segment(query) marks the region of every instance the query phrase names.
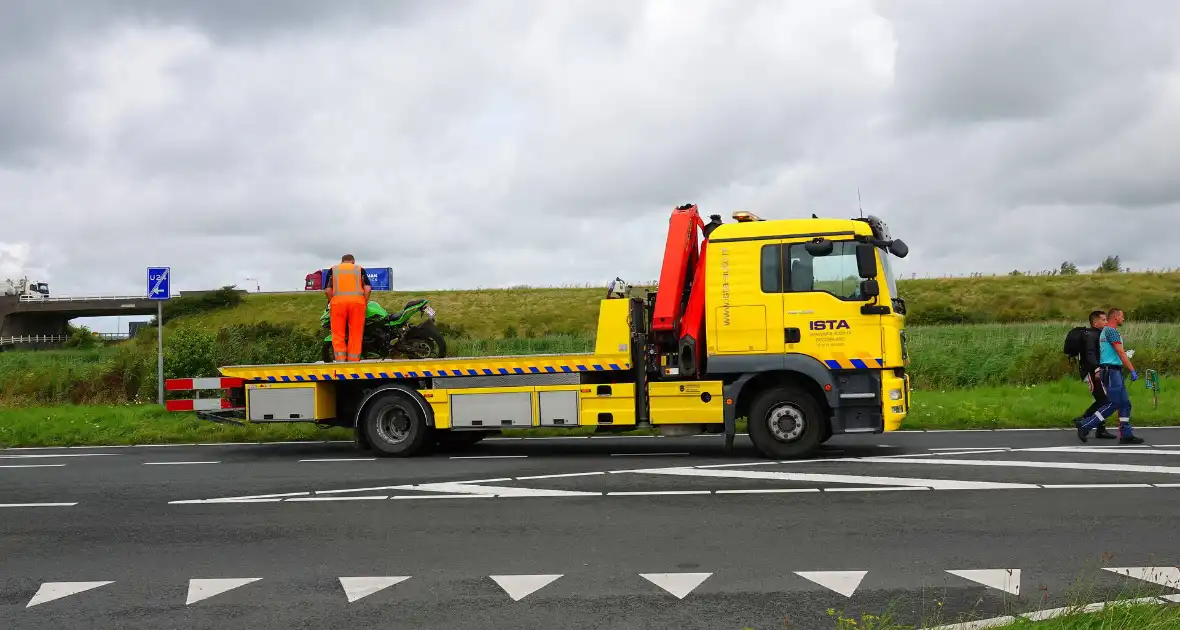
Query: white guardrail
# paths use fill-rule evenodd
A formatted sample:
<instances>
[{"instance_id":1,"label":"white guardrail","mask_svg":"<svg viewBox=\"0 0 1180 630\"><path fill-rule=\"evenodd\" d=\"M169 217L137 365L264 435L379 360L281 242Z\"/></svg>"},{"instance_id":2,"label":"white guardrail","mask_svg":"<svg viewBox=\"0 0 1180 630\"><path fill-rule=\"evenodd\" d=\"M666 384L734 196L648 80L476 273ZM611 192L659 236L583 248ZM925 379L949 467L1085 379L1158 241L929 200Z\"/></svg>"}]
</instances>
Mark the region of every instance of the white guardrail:
<instances>
[{"instance_id":1,"label":"white guardrail","mask_svg":"<svg viewBox=\"0 0 1180 630\"><path fill-rule=\"evenodd\" d=\"M0 337L0 345L10 345L44 343L64 343L70 339L71 335L30 335L28 336L20 336ZM126 333L91 333L95 336L105 340L122 340L130 338L130 335Z\"/></svg>"},{"instance_id":2,"label":"white guardrail","mask_svg":"<svg viewBox=\"0 0 1180 630\"><path fill-rule=\"evenodd\" d=\"M47 297L24 295L20 295L18 301L28 303L53 302L72 302L95 301L111 301L148 300L147 296L142 295L136 296L71 296ZM173 299L180 296L174 295Z\"/></svg>"}]
</instances>

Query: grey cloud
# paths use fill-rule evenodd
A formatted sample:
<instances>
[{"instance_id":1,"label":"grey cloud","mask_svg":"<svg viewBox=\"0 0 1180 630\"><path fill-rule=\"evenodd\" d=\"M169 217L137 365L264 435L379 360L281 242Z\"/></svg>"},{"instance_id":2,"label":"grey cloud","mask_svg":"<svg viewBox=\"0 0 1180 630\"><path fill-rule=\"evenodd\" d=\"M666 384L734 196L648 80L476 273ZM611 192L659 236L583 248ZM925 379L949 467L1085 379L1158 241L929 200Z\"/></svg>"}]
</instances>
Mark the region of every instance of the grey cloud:
<instances>
[{"instance_id":1,"label":"grey cloud","mask_svg":"<svg viewBox=\"0 0 1180 630\"><path fill-rule=\"evenodd\" d=\"M0 161L4 243L29 243L29 265L48 267L55 293L139 291L143 265L172 264L181 289L204 288L259 278L264 289L301 288L303 276L351 251L367 265L395 267L395 285L414 289L652 279L657 274L668 215L674 205L696 201L707 215L747 208L767 217L856 216L856 188L863 189L865 210L884 217L913 250L897 267L906 275L1053 268L1066 258L1088 267L1113 252L1135 267L1180 265L1163 235L1180 229L1175 146L1180 98L1179 46L1162 28L1177 11L1171 3L896 3L497 3L145 3L111 1L63 13L64 4L19 5L27 28L44 36L0 45L0 91L20 81L36 99L0 101L11 149Z\"/></svg>"},{"instance_id":2,"label":"grey cloud","mask_svg":"<svg viewBox=\"0 0 1180 630\"><path fill-rule=\"evenodd\" d=\"M942 5L941 10L931 10L930 4L910 2L885 2L881 8L893 24L899 39L897 54L897 97L904 112L914 124L946 122L951 124L998 120L1048 117L1067 106L1106 90L1136 91L1148 72L1165 68L1174 61L1174 35L1167 26L1180 18L1180 7L1172 3L1112 3L1101 0L1024 2L1013 0L967 0Z\"/></svg>"}]
</instances>

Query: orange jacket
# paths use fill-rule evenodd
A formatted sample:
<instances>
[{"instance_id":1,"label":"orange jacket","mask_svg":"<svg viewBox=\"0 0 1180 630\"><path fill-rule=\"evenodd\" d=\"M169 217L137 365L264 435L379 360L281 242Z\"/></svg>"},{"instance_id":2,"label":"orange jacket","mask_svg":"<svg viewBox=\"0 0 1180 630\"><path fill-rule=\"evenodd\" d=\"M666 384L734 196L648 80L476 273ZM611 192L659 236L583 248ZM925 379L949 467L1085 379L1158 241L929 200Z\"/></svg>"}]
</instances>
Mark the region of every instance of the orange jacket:
<instances>
[{"instance_id":1,"label":"orange jacket","mask_svg":"<svg viewBox=\"0 0 1180 630\"><path fill-rule=\"evenodd\" d=\"M330 287L333 292L332 301L365 303L364 290L364 281L362 268L352 263L341 263L331 268Z\"/></svg>"}]
</instances>

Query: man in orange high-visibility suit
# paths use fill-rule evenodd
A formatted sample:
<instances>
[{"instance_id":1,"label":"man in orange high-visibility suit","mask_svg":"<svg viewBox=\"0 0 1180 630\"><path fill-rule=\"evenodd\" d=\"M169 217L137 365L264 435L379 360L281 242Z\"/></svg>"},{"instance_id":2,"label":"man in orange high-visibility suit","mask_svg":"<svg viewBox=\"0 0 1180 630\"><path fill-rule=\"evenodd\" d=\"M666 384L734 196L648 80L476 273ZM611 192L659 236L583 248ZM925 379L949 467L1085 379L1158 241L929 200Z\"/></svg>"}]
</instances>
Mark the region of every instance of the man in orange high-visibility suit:
<instances>
[{"instance_id":1,"label":"man in orange high-visibility suit","mask_svg":"<svg viewBox=\"0 0 1180 630\"><path fill-rule=\"evenodd\" d=\"M333 340L334 358L336 362L361 361L363 331L368 302L371 292L371 284L363 268L356 265L354 256L347 254L341 258L341 263L331 268L324 281L325 292L329 300L330 324Z\"/></svg>"}]
</instances>

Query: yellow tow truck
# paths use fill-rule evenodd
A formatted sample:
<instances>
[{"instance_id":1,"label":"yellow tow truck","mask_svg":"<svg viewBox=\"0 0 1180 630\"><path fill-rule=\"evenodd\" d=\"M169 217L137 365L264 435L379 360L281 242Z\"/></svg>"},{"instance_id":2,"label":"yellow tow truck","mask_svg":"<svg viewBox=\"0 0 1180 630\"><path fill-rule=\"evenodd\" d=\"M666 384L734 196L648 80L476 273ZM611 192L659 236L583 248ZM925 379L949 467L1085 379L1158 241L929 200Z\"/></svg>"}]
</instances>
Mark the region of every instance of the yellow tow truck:
<instances>
[{"instance_id":1,"label":"yellow tow truck","mask_svg":"<svg viewBox=\"0 0 1180 630\"><path fill-rule=\"evenodd\" d=\"M616 279L600 303L594 352L575 354L232 366L220 368L221 377L169 380L167 390L224 389L225 399L167 400L170 411L200 411L208 417L234 415L249 423L306 422L353 429L358 446L384 456L412 456L433 442L454 446L468 445L503 429L594 427L609 432L655 427L664 435L723 434L727 448L732 447L738 418L746 418L750 439L763 456L783 459L807 456L834 434L890 432L900 427L909 410L910 393L904 325L905 303L898 294L890 256L905 257L909 249L879 218L764 220L748 212L735 212L731 224L714 215L704 224L695 205L676 207L670 221L659 285L640 296Z\"/></svg>"}]
</instances>

